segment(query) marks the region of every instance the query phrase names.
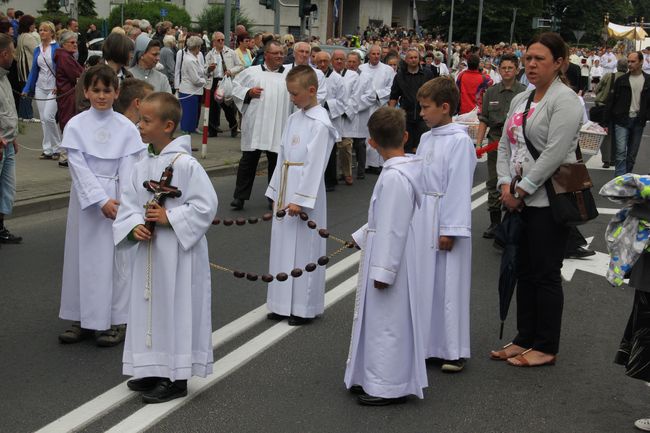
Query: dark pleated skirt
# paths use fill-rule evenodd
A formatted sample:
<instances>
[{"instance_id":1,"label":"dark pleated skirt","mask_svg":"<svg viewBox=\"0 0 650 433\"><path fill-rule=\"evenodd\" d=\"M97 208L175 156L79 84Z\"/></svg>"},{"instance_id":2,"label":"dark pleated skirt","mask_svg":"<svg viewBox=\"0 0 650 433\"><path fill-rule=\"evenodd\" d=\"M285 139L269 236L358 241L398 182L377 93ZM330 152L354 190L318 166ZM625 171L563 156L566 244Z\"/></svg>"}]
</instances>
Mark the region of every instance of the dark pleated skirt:
<instances>
[{"instance_id":1,"label":"dark pleated skirt","mask_svg":"<svg viewBox=\"0 0 650 433\"><path fill-rule=\"evenodd\" d=\"M615 363L622 365L626 368L626 374L630 377L648 382L650 382L650 293L644 291L636 290L634 300L633 308L630 316L618 351L615 358Z\"/></svg>"}]
</instances>

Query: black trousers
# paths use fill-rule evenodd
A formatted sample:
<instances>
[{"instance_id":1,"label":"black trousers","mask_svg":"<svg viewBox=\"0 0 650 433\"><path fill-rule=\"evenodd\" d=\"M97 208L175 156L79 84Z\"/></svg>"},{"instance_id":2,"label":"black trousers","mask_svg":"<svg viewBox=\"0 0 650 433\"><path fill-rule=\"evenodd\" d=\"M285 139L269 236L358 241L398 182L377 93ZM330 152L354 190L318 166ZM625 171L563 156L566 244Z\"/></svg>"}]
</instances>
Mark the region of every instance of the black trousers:
<instances>
[{"instance_id":1,"label":"black trousers","mask_svg":"<svg viewBox=\"0 0 650 433\"><path fill-rule=\"evenodd\" d=\"M513 342L517 345L550 354L556 354L559 349L563 303L563 296L561 270L568 237L568 227L556 224L553 219L550 207L537 208L533 207L525 207L521 214L525 224L519 247L517 268L518 272L517 299L517 323L518 333Z\"/></svg>"},{"instance_id":2,"label":"black trousers","mask_svg":"<svg viewBox=\"0 0 650 433\"><path fill-rule=\"evenodd\" d=\"M336 142L333 147L325 170L324 177L324 181L326 188L330 187L334 187L338 183L337 176L337 147Z\"/></svg>"},{"instance_id":3,"label":"black trousers","mask_svg":"<svg viewBox=\"0 0 650 433\"><path fill-rule=\"evenodd\" d=\"M406 153L415 153L420 141L421 135L428 130L428 128L423 120L418 121L406 121L406 130L409 135L408 140L404 148Z\"/></svg>"},{"instance_id":4,"label":"black trousers","mask_svg":"<svg viewBox=\"0 0 650 433\"><path fill-rule=\"evenodd\" d=\"M618 351L615 358L615 363L625 366L627 375L633 378L650 382L650 293L636 289L635 293L633 307Z\"/></svg>"},{"instance_id":5,"label":"black trousers","mask_svg":"<svg viewBox=\"0 0 650 433\"><path fill-rule=\"evenodd\" d=\"M567 246L566 251L567 255L576 252L579 247L583 247L587 245L587 241L578 229L577 227L570 227L569 232Z\"/></svg>"},{"instance_id":6,"label":"black trousers","mask_svg":"<svg viewBox=\"0 0 650 433\"><path fill-rule=\"evenodd\" d=\"M235 190L233 196L236 199L249 200L251 195L253 185L258 164L262 151L260 150L255 150L251 151L243 151L238 167ZM277 153L266 151L265 150L268 162L268 181L270 182L272 176L277 162Z\"/></svg>"},{"instance_id":7,"label":"black trousers","mask_svg":"<svg viewBox=\"0 0 650 433\"><path fill-rule=\"evenodd\" d=\"M211 96L209 116L209 135L216 135L217 130L220 126L220 122L221 110L223 109L224 113L229 125L229 129L237 128L236 108L233 104L219 103L214 100L214 94L218 85L218 80L214 78L211 90Z\"/></svg>"},{"instance_id":8,"label":"black trousers","mask_svg":"<svg viewBox=\"0 0 650 433\"><path fill-rule=\"evenodd\" d=\"M356 157L357 165L357 176L363 177L365 176L366 156L366 138L353 138L353 149L355 153Z\"/></svg>"}]
</instances>

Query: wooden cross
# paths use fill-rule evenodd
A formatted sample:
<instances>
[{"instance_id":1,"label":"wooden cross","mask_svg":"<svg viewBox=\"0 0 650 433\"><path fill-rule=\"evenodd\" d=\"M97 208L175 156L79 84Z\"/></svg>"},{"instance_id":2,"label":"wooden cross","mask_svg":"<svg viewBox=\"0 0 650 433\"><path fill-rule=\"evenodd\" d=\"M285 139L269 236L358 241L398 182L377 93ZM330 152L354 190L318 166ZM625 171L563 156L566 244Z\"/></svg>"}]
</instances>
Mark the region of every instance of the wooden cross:
<instances>
[{"instance_id":1,"label":"wooden cross","mask_svg":"<svg viewBox=\"0 0 650 433\"><path fill-rule=\"evenodd\" d=\"M157 204L163 207L167 198L179 198L183 193L175 187L170 185L173 177L173 167L170 163L163 172L159 181L152 180L144 181L143 185L146 189L154 194L151 200L149 200L145 206L146 209L150 208L153 204ZM144 226L153 234L156 223L155 221L147 221Z\"/></svg>"}]
</instances>

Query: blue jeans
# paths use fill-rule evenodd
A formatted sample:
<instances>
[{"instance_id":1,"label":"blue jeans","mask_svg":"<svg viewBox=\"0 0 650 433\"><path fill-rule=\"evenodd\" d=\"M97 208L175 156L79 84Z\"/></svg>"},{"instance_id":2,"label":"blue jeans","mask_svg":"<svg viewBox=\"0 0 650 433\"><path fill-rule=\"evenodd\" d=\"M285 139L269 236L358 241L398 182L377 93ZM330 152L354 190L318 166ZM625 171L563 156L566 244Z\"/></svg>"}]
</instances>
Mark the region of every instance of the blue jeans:
<instances>
[{"instance_id":1,"label":"blue jeans","mask_svg":"<svg viewBox=\"0 0 650 433\"><path fill-rule=\"evenodd\" d=\"M34 117L33 111L32 100L26 97L21 96L19 103L19 118L28 120Z\"/></svg>"},{"instance_id":2,"label":"blue jeans","mask_svg":"<svg viewBox=\"0 0 650 433\"><path fill-rule=\"evenodd\" d=\"M11 214L13 207L15 196L16 187L15 166L15 154L13 144L8 144L4 150L2 159L0 162L0 214L5 215Z\"/></svg>"},{"instance_id":3,"label":"blue jeans","mask_svg":"<svg viewBox=\"0 0 650 433\"><path fill-rule=\"evenodd\" d=\"M615 175L619 176L624 174L633 172L635 162L642 137L645 122L641 123L635 118L629 118L622 122L617 122L614 127L615 149Z\"/></svg>"}]
</instances>

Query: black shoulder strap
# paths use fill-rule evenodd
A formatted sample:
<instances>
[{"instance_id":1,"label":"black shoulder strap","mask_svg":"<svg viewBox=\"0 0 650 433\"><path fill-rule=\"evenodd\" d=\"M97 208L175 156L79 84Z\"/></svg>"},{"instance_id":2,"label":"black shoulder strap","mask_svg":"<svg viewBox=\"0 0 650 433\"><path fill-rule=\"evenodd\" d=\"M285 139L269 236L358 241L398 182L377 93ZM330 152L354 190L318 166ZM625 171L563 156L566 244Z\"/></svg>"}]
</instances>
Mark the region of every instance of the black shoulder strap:
<instances>
[{"instance_id":1,"label":"black shoulder strap","mask_svg":"<svg viewBox=\"0 0 650 433\"><path fill-rule=\"evenodd\" d=\"M525 131L527 119L531 104L534 98L535 94L535 90L533 90L528 98L527 103L525 109L523 113L522 126L522 134L524 138L527 148L532 157L536 160L539 158L540 154L538 150L533 146L527 137ZM575 156L576 154L577 161L582 161L583 158L581 153L580 146L576 144Z\"/></svg>"}]
</instances>

